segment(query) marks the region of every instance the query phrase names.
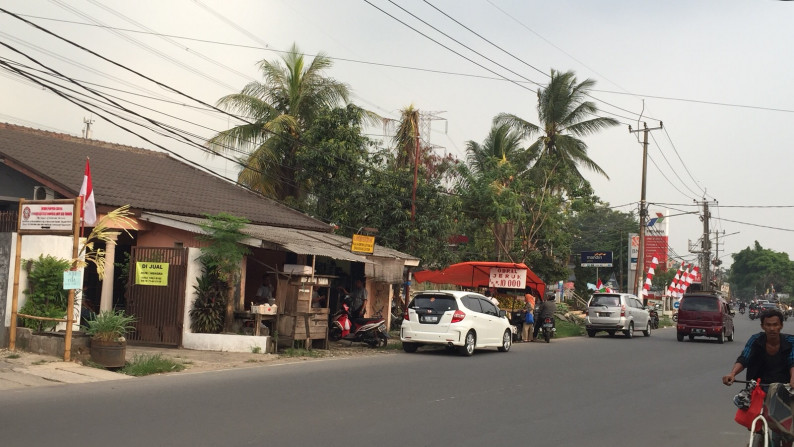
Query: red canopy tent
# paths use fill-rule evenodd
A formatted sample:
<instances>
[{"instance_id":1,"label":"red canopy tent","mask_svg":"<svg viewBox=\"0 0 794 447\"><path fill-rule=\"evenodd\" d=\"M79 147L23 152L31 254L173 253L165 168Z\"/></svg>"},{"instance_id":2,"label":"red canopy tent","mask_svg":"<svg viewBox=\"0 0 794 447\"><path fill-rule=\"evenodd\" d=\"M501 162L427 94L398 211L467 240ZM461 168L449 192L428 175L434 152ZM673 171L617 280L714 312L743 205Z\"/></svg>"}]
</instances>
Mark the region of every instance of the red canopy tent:
<instances>
[{"instance_id":1,"label":"red canopy tent","mask_svg":"<svg viewBox=\"0 0 794 447\"><path fill-rule=\"evenodd\" d=\"M427 270L415 272L413 276L418 283L429 282L437 284L453 284L465 287L485 287L489 286L490 273L490 268L506 268L523 269L527 271L526 276L526 286L533 289L538 292L540 296L544 296L546 288L546 284L523 263L491 262L482 262L472 261L462 263L454 264L442 270Z\"/></svg>"}]
</instances>

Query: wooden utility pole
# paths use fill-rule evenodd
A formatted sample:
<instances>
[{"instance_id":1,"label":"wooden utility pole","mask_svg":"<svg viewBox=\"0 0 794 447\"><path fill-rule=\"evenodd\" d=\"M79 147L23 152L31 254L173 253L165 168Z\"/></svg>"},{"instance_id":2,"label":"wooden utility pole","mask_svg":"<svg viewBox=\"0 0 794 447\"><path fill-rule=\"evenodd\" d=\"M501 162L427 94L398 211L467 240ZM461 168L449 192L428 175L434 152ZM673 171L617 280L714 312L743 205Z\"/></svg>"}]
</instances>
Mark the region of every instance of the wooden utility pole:
<instances>
[{"instance_id":1,"label":"wooden utility pole","mask_svg":"<svg viewBox=\"0 0 794 447\"><path fill-rule=\"evenodd\" d=\"M708 201L704 200L703 205L703 225L702 260L701 271L702 279L701 286L702 290L711 290L711 257L710 226L709 228L710 213L708 207Z\"/></svg>"},{"instance_id":2,"label":"wooden utility pole","mask_svg":"<svg viewBox=\"0 0 794 447\"><path fill-rule=\"evenodd\" d=\"M647 123L643 122L643 129L632 130L631 126L629 126L629 133L636 133L643 132L643 158L642 181L641 190L640 215L639 242L637 265L636 273L634 278L633 293L638 296L639 278L644 274L645 244L645 229L647 224L646 220L648 214L646 196L647 162L648 136L649 132L653 130L658 130L663 128L663 124L660 120L659 127L653 128L648 128Z\"/></svg>"}]
</instances>

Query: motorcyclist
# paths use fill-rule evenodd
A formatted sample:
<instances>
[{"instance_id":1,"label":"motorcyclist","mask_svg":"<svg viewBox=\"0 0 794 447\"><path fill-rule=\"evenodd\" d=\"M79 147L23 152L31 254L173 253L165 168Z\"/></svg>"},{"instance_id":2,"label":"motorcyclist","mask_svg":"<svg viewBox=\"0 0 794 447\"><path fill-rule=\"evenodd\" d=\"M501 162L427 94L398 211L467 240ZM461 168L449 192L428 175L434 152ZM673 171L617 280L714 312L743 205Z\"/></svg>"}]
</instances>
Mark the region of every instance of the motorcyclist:
<instances>
[{"instance_id":1,"label":"motorcyclist","mask_svg":"<svg viewBox=\"0 0 794 447\"><path fill-rule=\"evenodd\" d=\"M743 300L739 305L739 309L740 311L744 311L746 306L745 307L745 303Z\"/></svg>"},{"instance_id":2,"label":"motorcyclist","mask_svg":"<svg viewBox=\"0 0 794 447\"><path fill-rule=\"evenodd\" d=\"M533 332L533 340L538 340L538 334L546 318L551 318L552 324L556 326L554 316L557 308L555 300L557 295L553 292L547 292L546 297L539 305L536 305L536 313L535 324Z\"/></svg>"},{"instance_id":3,"label":"motorcyclist","mask_svg":"<svg viewBox=\"0 0 794 447\"><path fill-rule=\"evenodd\" d=\"M781 333L783 326L783 314L777 309L763 311L760 316L762 332L755 334L750 337L729 374L722 377L723 383L729 386L734 383L736 375L747 368L746 379L751 380L760 378L760 382L767 385L773 383L786 383L794 388L794 335ZM773 443L777 437L773 431ZM791 446L791 443L783 443L783 445ZM776 443L772 445L780 445Z\"/></svg>"}]
</instances>

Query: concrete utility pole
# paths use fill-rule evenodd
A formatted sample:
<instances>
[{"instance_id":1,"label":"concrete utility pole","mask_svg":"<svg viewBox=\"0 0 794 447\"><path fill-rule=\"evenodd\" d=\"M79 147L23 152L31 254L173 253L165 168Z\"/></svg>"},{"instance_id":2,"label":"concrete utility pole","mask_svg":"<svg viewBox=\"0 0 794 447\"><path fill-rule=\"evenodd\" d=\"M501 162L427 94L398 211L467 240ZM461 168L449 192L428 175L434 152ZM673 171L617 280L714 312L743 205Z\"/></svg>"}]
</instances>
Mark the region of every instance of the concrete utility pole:
<instances>
[{"instance_id":1,"label":"concrete utility pole","mask_svg":"<svg viewBox=\"0 0 794 447\"><path fill-rule=\"evenodd\" d=\"M711 264L711 252L710 231L709 227L710 213L708 207L708 202L704 200L703 203L703 214L702 218L704 229L702 244L702 263L701 267L702 277L702 282L701 287L705 290L711 290Z\"/></svg>"},{"instance_id":2,"label":"concrete utility pole","mask_svg":"<svg viewBox=\"0 0 794 447\"><path fill-rule=\"evenodd\" d=\"M653 128L648 128L647 123L643 122L643 129L632 130L631 126L629 126L629 133L636 133L643 132L643 160L642 183L641 190L640 215L639 244L638 251L637 268L634 279L633 293L638 296L639 288L639 278L644 274L644 261L645 255L644 251L645 241L645 229L647 225L646 219L648 214L646 196L647 162L648 135L650 131L655 130L663 129L663 124L660 120L659 127Z\"/></svg>"}]
</instances>

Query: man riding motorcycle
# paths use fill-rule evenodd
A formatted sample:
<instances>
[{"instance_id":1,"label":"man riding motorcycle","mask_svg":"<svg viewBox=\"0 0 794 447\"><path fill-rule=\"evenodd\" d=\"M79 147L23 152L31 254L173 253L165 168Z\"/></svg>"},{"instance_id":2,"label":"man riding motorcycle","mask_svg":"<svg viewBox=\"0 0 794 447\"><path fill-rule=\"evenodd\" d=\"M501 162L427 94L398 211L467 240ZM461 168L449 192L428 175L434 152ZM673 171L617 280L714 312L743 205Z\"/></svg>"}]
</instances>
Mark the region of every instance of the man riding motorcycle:
<instances>
[{"instance_id":1,"label":"man riding motorcycle","mask_svg":"<svg viewBox=\"0 0 794 447\"><path fill-rule=\"evenodd\" d=\"M781 333L783 326L783 316L779 309L773 309L762 312L760 316L762 332L752 335L737 359L730 373L722 378L723 383L729 386L734 383L736 375L747 368L747 381L760 378L760 382L765 385L773 383L785 383L794 388L794 335ZM782 441L777 433L772 432L773 445L779 445ZM792 446L790 442L781 445Z\"/></svg>"}]
</instances>

